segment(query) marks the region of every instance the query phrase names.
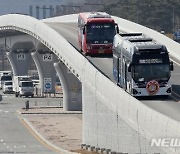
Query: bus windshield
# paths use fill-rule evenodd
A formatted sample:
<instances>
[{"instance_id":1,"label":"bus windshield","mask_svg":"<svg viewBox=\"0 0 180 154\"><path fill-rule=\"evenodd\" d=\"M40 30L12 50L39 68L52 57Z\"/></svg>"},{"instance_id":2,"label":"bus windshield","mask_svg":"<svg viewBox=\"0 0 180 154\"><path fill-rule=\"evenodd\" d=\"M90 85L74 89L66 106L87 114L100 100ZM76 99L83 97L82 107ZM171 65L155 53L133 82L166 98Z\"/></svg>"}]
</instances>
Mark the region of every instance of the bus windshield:
<instances>
[{"instance_id":1,"label":"bus windshield","mask_svg":"<svg viewBox=\"0 0 180 154\"><path fill-rule=\"evenodd\" d=\"M113 39L116 32L115 29L115 24L109 23L91 23L93 24L88 24L87 27L87 43L92 44L102 44L113 43Z\"/></svg>"},{"instance_id":2,"label":"bus windshield","mask_svg":"<svg viewBox=\"0 0 180 154\"><path fill-rule=\"evenodd\" d=\"M133 77L134 81L137 82L141 82L153 80L167 81L170 77L170 69L168 64L155 64L157 65L150 64L152 65L138 65L134 66Z\"/></svg>"}]
</instances>

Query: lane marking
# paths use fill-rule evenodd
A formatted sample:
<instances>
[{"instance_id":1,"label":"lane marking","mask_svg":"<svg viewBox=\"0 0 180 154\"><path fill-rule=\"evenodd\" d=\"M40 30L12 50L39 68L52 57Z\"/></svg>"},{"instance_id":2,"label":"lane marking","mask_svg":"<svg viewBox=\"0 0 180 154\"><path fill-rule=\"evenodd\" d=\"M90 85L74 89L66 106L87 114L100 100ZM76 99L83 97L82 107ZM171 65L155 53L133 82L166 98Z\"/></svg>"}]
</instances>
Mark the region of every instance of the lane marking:
<instances>
[{"instance_id":1,"label":"lane marking","mask_svg":"<svg viewBox=\"0 0 180 154\"><path fill-rule=\"evenodd\" d=\"M59 153L60 151L56 149L55 149L49 145L44 142L34 131L30 128L22 118L20 118L20 119L22 123L34 137L42 144L48 148L54 151Z\"/></svg>"},{"instance_id":2,"label":"lane marking","mask_svg":"<svg viewBox=\"0 0 180 154\"><path fill-rule=\"evenodd\" d=\"M180 63L179 63L174 60L170 58L173 62L180 66Z\"/></svg>"},{"instance_id":3,"label":"lane marking","mask_svg":"<svg viewBox=\"0 0 180 154\"><path fill-rule=\"evenodd\" d=\"M171 95L170 97L176 102L180 103L180 100L177 98Z\"/></svg>"}]
</instances>

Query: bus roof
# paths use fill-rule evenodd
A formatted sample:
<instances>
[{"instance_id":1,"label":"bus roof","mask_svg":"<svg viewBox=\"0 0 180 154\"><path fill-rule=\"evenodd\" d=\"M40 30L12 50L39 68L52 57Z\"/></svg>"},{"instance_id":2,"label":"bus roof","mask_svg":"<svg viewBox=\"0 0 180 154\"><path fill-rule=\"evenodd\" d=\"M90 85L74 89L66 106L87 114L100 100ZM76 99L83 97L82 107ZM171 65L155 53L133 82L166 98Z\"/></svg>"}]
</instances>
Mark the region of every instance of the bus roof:
<instances>
[{"instance_id":1,"label":"bus roof","mask_svg":"<svg viewBox=\"0 0 180 154\"><path fill-rule=\"evenodd\" d=\"M86 12L82 13L79 13L79 17L81 17L86 23L89 22L98 22L99 21L100 22L105 21L114 22L114 21L113 17L112 19L110 15L105 12Z\"/></svg>"},{"instance_id":2,"label":"bus roof","mask_svg":"<svg viewBox=\"0 0 180 154\"><path fill-rule=\"evenodd\" d=\"M120 40L116 42L124 42L123 44L123 48L130 49L132 47L134 47L138 50L135 52L144 52L148 51L149 52L150 50L156 52L154 51L159 51L157 50L165 47L165 46L157 42L151 38L141 33L130 33L126 34L115 34L119 36L115 37L117 39L118 39ZM132 51L131 53L133 53Z\"/></svg>"},{"instance_id":3,"label":"bus roof","mask_svg":"<svg viewBox=\"0 0 180 154\"><path fill-rule=\"evenodd\" d=\"M80 13L80 15L84 16L84 17L89 19L90 18L111 18L111 16L105 12L83 12L85 13Z\"/></svg>"},{"instance_id":4,"label":"bus roof","mask_svg":"<svg viewBox=\"0 0 180 154\"><path fill-rule=\"evenodd\" d=\"M146 42L154 40L153 39L141 33L124 33L122 34L118 34L125 40L127 40L131 42Z\"/></svg>"}]
</instances>

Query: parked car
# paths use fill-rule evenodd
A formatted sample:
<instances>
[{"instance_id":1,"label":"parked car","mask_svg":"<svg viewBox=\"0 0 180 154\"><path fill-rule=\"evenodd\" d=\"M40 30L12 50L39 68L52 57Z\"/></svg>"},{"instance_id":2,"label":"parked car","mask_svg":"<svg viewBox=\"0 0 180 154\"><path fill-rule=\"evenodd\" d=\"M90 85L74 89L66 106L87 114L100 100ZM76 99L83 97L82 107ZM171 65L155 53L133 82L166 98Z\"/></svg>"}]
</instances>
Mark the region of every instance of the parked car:
<instances>
[{"instance_id":1,"label":"parked car","mask_svg":"<svg viewBox=\"0 0 180 154\"><path fill-rule=\"evenodd\" d=\"M14 93L13 88L13 82L11 81L5 81L3 85L3 93Z\"/></svg>"},{"instance_id":2,"label":"parked car","mask_svg":"<svg viewBox=\"0 0 180 154\"><path fill-rule=\"evenodd\" d=\"M12 81L12 76L10 75L2 75L0 78L0 89L2 89L5 81Z\"/></svg>"}]
</instances>

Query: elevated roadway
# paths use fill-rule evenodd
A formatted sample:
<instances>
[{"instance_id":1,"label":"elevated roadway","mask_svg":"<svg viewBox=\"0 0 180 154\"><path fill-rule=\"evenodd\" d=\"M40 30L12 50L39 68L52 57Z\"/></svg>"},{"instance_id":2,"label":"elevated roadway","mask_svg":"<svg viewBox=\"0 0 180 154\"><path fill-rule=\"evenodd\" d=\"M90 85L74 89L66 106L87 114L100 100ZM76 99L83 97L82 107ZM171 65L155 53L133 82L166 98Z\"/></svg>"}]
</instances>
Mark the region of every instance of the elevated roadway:
<instances>
[{"instance_id":1,"label":"elevated roadway","mask_svg":"<svg viewBox=\"0 0 180 154\"><path fill-rule=\"evenodd\" d=\"M174 62L174 71L172 72L171 81L172 85L173 83L173 93L172 97L168 98L159 97L153 98L153 97L146 99L148 98L142 98L141 101L143 103L155 110L170 117L175 120L180 121L180 63L177 61L172 57L172 59ZM54 22L54 24L52 19L50 23L46 22L45 23L56 31L70 42L74 47L80 51L78 43L78 30L77 23L68 23L58 22L60 23ZM115 83L113 76L113 70L112 72L113 65L113 61L112 57L96 57L86 56L87 59L91 61L94 65L106 75Z\"/></svg>"}]
</instances>

